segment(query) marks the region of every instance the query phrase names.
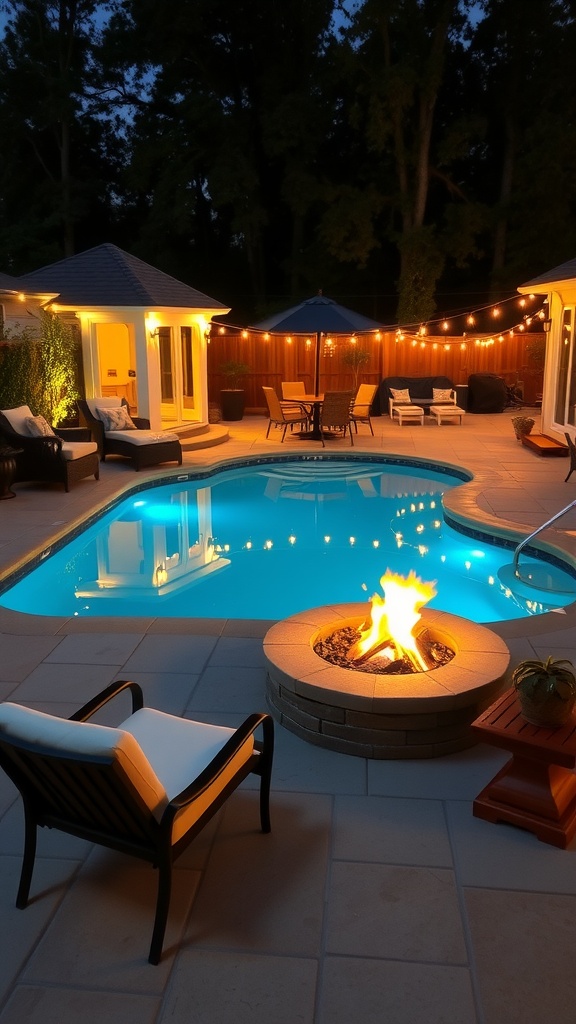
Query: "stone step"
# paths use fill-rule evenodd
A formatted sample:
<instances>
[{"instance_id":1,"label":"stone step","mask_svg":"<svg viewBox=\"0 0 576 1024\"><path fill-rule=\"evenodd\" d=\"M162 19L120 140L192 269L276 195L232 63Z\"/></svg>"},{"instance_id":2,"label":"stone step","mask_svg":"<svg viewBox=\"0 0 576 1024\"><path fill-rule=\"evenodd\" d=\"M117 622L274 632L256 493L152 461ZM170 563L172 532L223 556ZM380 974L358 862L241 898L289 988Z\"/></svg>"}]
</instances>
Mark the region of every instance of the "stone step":
<instances>
[{"instance_id":1,"label":"stone step","mask_svg":"<svg viewBox=\"0 0 576 1024\"><path fill-rule=\"evenodd\" d=\"M189 425L184 425L183 429L173 428L180 438L183 451L192 451L212 447L224 443L229 440L229 432L227 428L219 425L209 424L194 425L194 429L190 429Z\"/></svg>"}]
</instances>

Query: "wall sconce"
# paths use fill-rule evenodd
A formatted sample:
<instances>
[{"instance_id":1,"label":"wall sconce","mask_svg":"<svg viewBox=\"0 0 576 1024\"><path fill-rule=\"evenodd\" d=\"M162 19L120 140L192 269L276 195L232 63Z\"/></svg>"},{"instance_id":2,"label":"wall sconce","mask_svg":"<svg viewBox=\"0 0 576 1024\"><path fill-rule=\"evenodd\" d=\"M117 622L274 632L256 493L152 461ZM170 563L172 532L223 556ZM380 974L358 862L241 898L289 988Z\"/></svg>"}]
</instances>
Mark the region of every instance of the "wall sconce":
<instances>
[{"instance_id":1,"label":"wall sconce","mask_svg":"<svg viewBox=\"0 0 576 1024\"><path fill-rule=\"evenodd\" d=\"M159 588L163 584L167 582L168 576L164 563L160 563L154 571L153 576L153 585Z\"/></svg>"},{"instance_id":2,"label":"wall sconce","mask_svg":"<svg viewBox=\"0 0 576 1024\"><path fill-rule=\"evenodd\" d=\"M204 338L207 344L210 344L211 338L211 324L208 324L205 329L204 332Z\"/></svg>"},{"instance_id":3,"label":"wall sconce","mask_svg":"<svg viewBox=\"0 0 576 1024\"><path fill-rule=\"evenodd\" d=\"M152 340L158 337L160 332L160 328L158 327L154 327L156 328L150 330L149 332L149 336L151 340Z\"/></svg>"},{"instance_id":4,"label":"wall sconce","mask_svg":"<svg viewBox=\"0 0 576 1024\"><path fill-rule=\"evenodd\" d=\"M545 333L549 333L551 329L552 321L549 317L548 319L544 319L542 322L542 328Z\"/></svg>"}]
</instances>

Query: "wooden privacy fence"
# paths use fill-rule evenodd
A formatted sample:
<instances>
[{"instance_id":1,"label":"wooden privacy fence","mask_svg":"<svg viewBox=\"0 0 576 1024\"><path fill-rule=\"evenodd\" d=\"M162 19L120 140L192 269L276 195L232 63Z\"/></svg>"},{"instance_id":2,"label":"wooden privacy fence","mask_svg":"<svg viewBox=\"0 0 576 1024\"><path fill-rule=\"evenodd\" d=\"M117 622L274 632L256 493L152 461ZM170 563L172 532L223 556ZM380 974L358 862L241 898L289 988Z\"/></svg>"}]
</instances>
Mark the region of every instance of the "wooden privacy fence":
<instances>
[{"instance_id":1,"label":"wooden privacy fence","mask_svg":"<svg viewBox=\"0 0 576 1024\"><path fill-rule=\"evenodd\" d=\"M536 341L545 341L545 334L523 334L505 335L503 340L487 344L455 337L428 338L424 341L407 338L398 341L394 332L381 333L379 341L373 334L357 336L356 346L369 354L369 361L364 364L358 374L358 383L379 384L384 376L448 376L455 384L466 384L471 373L489 373L503 376L509 386L520 379L524 387L524 401L533 405L542 391L543 361L534 351ZM231 386L219 371L220 365L230 360L247 364L250 368L241 385L246 393L245 409L247 413L265 412L266 407L261 386L273 386L280 396L282 381L304 381L307 390L313 391L315 338L295 337L290 342L283 336L271 334L267 340L263 334L248 332L220 335L214 332L208 348L208 385L210 402L218 404L220 389ZM332 346L321 341L320 364L320 387L321 391L354 389L355 385L354 374L343 360L353 344L349 337L339 336L332 339Z\"/></svg>"}]
</instances>

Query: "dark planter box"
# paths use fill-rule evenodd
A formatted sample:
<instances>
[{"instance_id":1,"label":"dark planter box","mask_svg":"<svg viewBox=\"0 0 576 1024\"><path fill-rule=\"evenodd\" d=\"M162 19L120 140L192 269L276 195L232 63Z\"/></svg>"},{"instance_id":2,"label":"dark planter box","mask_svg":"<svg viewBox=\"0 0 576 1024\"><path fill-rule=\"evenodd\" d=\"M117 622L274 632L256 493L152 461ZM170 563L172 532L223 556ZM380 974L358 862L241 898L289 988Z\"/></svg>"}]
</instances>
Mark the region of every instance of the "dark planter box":
<instances>
[{"instance_id":1,"label":"dark planter box","mask_svg":"<svg viewBox=\"0 0 576 1024\"><path fill-rule=\"evenodd\" d=\"M222 420L227 421L234 421L241 420L244 414L245 394L244 390L234 389L227 389L220 391Z\"/></svg>"}]
</instances>

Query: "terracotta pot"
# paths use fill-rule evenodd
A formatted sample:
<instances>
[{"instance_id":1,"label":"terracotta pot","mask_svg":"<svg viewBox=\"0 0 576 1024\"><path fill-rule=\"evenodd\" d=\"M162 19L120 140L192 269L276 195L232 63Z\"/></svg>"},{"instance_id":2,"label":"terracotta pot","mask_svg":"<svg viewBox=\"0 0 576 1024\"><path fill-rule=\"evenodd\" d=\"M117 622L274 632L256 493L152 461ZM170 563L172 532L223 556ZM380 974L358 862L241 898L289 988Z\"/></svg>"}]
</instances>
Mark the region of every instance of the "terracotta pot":
<instances>
[{"instance_id":1,"label":"terracotta pot","mask_svg":"<svg viewBox=\"0 0 576 1024\"><path fill-rule=\"evenodd\" d=\"M553 695L543 702L535 702L518 691L518 696L522 717L531 724L542 727L557 728L567 724L572 719L576 698L564 701Z\"/></svg>"}]
</instances>

